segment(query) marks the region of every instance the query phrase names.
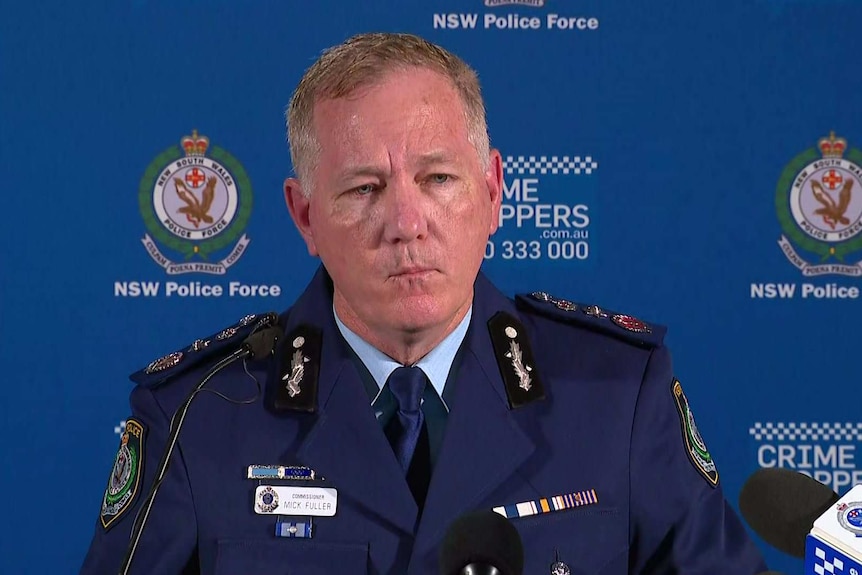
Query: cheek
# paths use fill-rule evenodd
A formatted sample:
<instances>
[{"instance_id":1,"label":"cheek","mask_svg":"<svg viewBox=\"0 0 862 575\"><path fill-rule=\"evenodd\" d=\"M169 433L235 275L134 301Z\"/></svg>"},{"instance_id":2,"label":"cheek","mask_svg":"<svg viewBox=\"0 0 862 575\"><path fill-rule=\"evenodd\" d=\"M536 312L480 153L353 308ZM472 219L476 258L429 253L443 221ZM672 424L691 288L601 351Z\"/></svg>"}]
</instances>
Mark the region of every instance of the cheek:
<instances>
[{"instance_id":1,"label":"cheek","mask_svg":"<svg viewBox=\"0 0 862 575\"><path fill-rule=\"evenodd\" d=\"M331 267L335 266L351 275L360 275L370 269L374 262L374 249L377 244L376 240L379 236L379 218L372 214L355 214L342 211L323 214L317 214L317 219L313 227L315 242L323 262Z\"/></svg>"},{"instance_id":2,"label":"cheek","mask_svg":"<svg viewBox=\"0 0 862 575\"><path fill-rule=\"evenodd\" d=\"M489 206L482 202L474 199L474 201L450 204L443 209L438 221L447 229L447 235L462 243L484 242L489 234L490 211Z\"/></svg>"}]
</instances>

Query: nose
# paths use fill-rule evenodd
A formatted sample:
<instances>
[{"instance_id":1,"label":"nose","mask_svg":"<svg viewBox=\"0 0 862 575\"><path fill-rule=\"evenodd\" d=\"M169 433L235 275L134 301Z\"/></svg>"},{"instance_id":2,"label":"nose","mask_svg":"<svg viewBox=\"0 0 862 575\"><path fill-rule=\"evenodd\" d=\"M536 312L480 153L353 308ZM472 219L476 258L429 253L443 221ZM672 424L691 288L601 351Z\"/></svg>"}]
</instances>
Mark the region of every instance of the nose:
<instances>
[{"instance_id":1,"label":"nose","mask_svg":"<svg viewBox=\"0 0 862 575\"><path fill-rule=\"evenodd\" d=\"M427 235L428 227L425 198L419 185L413 182L405 183L397 183L391 182L384 192L384 240L391 243L408 242L423 238Z\"/></svg>"}]
</instances>

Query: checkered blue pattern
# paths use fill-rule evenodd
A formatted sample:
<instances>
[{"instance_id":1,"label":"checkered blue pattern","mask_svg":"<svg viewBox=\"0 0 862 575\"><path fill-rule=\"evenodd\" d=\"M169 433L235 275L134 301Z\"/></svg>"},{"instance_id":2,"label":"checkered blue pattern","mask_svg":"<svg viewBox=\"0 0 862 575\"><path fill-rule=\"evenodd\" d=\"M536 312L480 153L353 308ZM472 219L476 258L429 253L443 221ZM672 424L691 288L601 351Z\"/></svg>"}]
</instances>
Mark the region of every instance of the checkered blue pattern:
<instances>
[{"instance_id":1,"label":"checkered blue pattern","mask_svg":"<svg viewBox=\"0 0 862 575\"><path fill-rule=\"evenodd\" d=\"M840 558L835 556L835 553L831 550L822 548L818 546L815 549L815 558L813 568L814 573L818 575L833 574L841 574L845 573L844 568L844 562Z\"/></svg>"},{"instance_id":2,"label":"checkered blue pattern","mask_svg":"<svg viewBox=\"0 0 862 575\"><path fill-rule=\"evenodd\" d=\"M851 423L807 422L756 422L749 430L750 435L759 441L825 441L829 440L840 441L862 441L862 422Z\"/></svg>"},{"instance_id":3,"label":"checkered blue pattern","mask_svg":"<svg viewBox=\"0 0 862 575\"><path fill-rule=\"evenodd\" d=\"M503 161L504 172L508 175L537 175L554 174L573 175L590 174L598 168L598 163L590 156L506 156Z\"/></svg>"}]
</instances>

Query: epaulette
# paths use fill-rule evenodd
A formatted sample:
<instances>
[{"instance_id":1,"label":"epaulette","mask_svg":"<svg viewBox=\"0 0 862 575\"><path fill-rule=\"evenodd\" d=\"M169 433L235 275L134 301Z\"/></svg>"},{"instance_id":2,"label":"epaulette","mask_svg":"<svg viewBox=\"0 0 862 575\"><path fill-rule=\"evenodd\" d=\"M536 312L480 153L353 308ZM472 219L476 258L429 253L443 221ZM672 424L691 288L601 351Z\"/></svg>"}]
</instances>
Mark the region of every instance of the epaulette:
<instances>
[{"instance_id":1,"label":"epaulette","mask_svg":"<svg viewBox=\"0 0 862 575\"><path fill-rule=\"evenodd\" d=\"M208 337L196 340L187 346L157 359L153 361L146 367L132 374L129 378L139 385L150 388L158 387L170 379L189 370L209 358L225 355L228 350L233 351L251 334L260 328L274 325L278 320L278 316L274 311L261 314L249 314L242 318L236 323Z\"/></svg>"},{"instance_id":2,"label":"epaulette","mask_svg":"<svg viewBox=\"0 0 862 575\"><path fill-rule=\"evenodd\" d=\"M636 345L647 348L657 347L661 345L666 331L666 327L655 324L649 324L630 315L619 313L604 309L596 305L585 305L552 296L545 292L538 291L527 294L517 294L516 300L520 307L525 307L549 318L577 325L615 337Z\"/></svg>"}]
</instances>

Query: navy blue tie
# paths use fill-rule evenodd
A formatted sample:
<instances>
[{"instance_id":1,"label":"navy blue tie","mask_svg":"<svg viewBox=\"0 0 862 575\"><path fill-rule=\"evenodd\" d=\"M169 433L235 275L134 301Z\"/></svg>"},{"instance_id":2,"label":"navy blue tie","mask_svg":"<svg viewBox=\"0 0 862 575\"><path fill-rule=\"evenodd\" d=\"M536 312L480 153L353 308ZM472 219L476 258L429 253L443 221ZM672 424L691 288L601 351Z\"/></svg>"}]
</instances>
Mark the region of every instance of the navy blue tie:
<instances>
[{"instance_id":1,"label":"navy blue tie","mask_svg":"<svg viewBox=\"0 0 862 575\"><path fill-rule=\"evenodd\" d=\"M417 367L399 367L394 370L386 382L398 406L398 410L390 423L387 434L397 460L406 476L410 467L411 461L423 430L424 416L421 407L421 402L427 381L424 371Z\"/></svg>"}]
</instances>

